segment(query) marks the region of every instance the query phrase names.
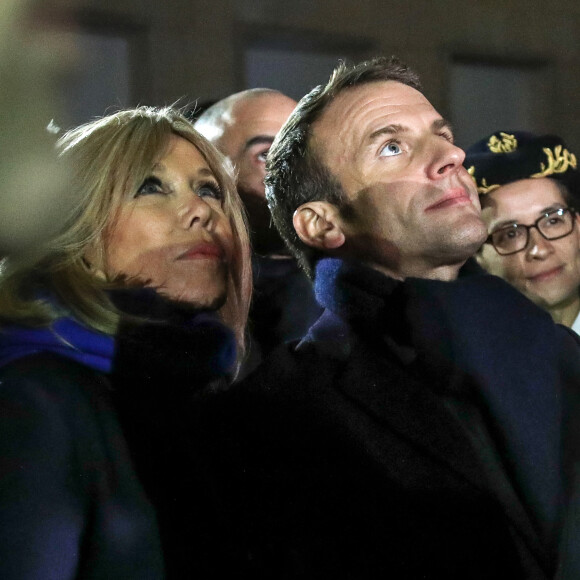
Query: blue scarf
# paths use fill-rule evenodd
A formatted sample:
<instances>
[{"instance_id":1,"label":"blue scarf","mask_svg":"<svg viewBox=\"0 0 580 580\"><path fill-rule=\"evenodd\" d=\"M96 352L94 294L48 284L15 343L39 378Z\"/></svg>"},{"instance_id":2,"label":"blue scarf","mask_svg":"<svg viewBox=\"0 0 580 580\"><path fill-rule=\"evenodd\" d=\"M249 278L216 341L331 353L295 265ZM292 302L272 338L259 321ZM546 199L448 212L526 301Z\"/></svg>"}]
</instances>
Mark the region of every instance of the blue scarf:
<instances>
[{"instance_id":1,"label":"blue scarf","mask_svg":"<svg viewBox=\"0 0 580 580\"><path fill-rule=\"evenodd\" d=\"M5 326L0 329L0 367L14 360L34 354L50 352L76 361L98 371L109 373L111 370L115 344L113 337L88 328L71 318L64 317L57 319L49 328L33 328L21 326Z\"/></svg>"}]
</instances>

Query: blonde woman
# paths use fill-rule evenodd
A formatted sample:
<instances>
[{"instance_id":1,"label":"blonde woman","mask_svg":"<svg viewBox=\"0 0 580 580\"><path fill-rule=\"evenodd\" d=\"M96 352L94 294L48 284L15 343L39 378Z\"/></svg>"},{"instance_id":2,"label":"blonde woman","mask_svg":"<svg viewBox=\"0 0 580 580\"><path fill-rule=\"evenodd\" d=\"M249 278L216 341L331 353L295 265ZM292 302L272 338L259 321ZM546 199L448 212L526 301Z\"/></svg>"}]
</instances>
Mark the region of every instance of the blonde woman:
<instances>
[{"instance_id":1,"label":"blonde woman","mask_svg":"<svg viewBox=\"0 0 580 580\"><path fill-rule=\"evenodd\" d=\"M175 110L142 107L113 114L67 132L58 143L60 154L74 168L73 191L77 201L60 234L42 245L33 258L9 256L3 261L0 274L0 578L60 578L154 579L179 574L166 547L185 532L171 511L171 470L177 456L171 452L182 432L179 420L172 424L171 413L199 389L225 382L234 374L244 347L244 331L251 290L249 247L244 218L234 185L219 153ZM191 485L196 476L193 466L182 480Z\"/></svg>"}]
</instances>

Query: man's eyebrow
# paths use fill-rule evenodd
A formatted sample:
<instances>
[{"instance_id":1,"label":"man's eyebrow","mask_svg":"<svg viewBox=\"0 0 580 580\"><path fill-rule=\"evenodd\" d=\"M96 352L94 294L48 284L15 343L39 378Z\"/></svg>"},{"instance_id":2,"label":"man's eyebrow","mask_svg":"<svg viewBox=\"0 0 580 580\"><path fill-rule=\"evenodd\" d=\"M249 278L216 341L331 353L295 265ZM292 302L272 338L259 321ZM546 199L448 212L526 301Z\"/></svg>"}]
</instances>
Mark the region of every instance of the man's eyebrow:
<instances>
[{"instance_id":1,"label":"man's eyebrow","mask_svg":"<svg viewBox=\"0 0 580 580\"><path fill-rule=\"evenodd\" d=\"M371 142L375 141L376 139L385 135L390 135L403 134L409 131L408 127L398 124L392 124L380 128L371 133L368 140ZM441 118L434 121L431 126L431 130L434 132L440 131L442 129L447 129L453 134L452 124L444 118Z\"/></svg>"},{"instance_id":2,"label":"man's eyebrow","mask_svg":"<svg viewBox=\"0 0 580 580\"><path fill-rule=\"evenodd\" d=\"M274 140L274 136L263 135L259 135L250 139L245 143L244 147L244 151L246 151L255 145L264 144L271 145Z\"/></svg>"},{"instance_id":3,"label":"man's eyebrow","mask_svg":"<svg viewBox=\"0 0 580 580\"><path fill-rule=\"evenodd\" d=\"M392 135L404 133L408 131L408 128L403 126L399 124L392 124L380 128L372 132L369 136L368 141L372 142L381 137L385 135Z\"/></svg>"},{"instance_id":4,"label":"man's eyebrow","mask_svg":"<svg viewBox=\"0 0 580 580\"><path fill-rule=\"evenodd\" d=\"M432 123L432 130L435 131L439 131L442 129L448 129L453 135L453 127L450 121L444 118L439 118L441 119L438 119Z\"/></svg>"}]
</instances>

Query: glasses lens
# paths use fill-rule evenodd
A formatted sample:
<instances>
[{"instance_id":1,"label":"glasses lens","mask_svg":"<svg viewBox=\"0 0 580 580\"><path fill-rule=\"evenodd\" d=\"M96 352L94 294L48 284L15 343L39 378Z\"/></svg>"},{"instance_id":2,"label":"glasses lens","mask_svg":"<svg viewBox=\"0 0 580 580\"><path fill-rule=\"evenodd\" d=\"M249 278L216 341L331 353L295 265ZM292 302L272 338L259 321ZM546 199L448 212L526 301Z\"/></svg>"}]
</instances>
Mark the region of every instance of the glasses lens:
<instances>
[{"instance_id":1,"label":"glasses lens","mask_svg":"<svg viewBox=\"0 0 580 580\"><path fill-rule=\"evenodd\" d=\"M518 224L514 224L491 233L492 242L494 247L499 254L509 254L519 251L525 247L527 242L527 229L523 226L518 226Z\"/></svg>"},{"instance_id":2,"label":"glasses lens","mask_svg":"<svg viewBox=\"0 0 580 580\"><path fill-rule=\"evenodd\" d=\"M571 211L565 208L562 208L549 213L537 222L537 226L543 236L547 239L556 239L568 235L573 230L573 216Z\"/></svg>"}]
</instances>

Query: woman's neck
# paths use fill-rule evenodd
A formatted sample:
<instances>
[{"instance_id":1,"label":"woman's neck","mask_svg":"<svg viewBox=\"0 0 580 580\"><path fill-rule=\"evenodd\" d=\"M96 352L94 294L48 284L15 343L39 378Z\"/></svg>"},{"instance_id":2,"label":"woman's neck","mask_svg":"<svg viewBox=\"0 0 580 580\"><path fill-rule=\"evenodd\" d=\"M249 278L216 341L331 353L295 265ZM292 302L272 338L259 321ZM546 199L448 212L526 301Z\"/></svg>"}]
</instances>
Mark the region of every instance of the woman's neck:
<instances>
[{"instance_id":1,"label":"woman's neck","mask_svg":"<svg viewBox=\"0 0 580 580\"><path fill-rule=\"evenodd\" d=\"M555 322L571 328L580 311L580 294L576 294L570 299L560 303L548 309L549 312Z\"/></svg>"}]
</instances>

